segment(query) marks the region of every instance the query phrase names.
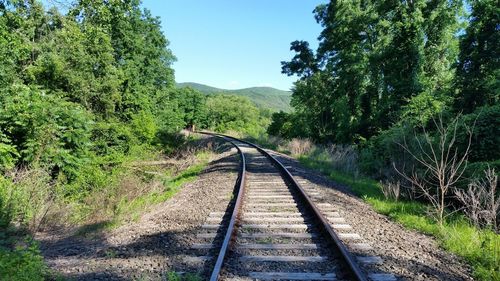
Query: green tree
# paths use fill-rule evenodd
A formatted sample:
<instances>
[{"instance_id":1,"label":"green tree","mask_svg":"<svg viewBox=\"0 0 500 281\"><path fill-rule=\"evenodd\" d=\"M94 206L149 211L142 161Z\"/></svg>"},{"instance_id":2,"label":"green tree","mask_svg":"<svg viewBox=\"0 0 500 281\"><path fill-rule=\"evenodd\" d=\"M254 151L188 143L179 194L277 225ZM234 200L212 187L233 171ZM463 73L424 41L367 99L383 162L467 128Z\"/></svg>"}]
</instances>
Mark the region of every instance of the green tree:
<instances>
[{"instance_id":1,"label":"green tree","mask_svg":"<svg viewBox=\"0 0 500 281\"><path fill-rule=\"evenodd\" d=\"M194 128L202 126L203 122L204 122L206 117L205 102L206 98L204 94L190 87L185 87L187 88L176 89L177 93L178 104L179 108L183 115L184 126L190 128Z\"/></svg>"},{"instance_id":2,"label":"green tree","mask_svg":"<svg viewBox=\"0 0 500 281\"><path fill-rule=\"evenodd\" d=\"M121 102L119 89L120 81L120 74L114 65L113 50L109 37L103 30L93 26L89 26L83 31L77 23L70 19L62 19L61 28L56 29L42 39L38 46L40 53L32 65L27 67L27 83L39 85L53 94L67 97L72 101L80 104L105 118L112 117Z\"/></svg>"},{"instance_id":3,"label":"green tree","mask_svg":"<svg viewBox=\"0 0 500 281\"><path fill-rule=\"evenodd\" d=\"M45 31L44 27L46 20L42 5L36 1L6 1L2 0L0 3L0 86L5 87L15 82L18 83L24 78L23 71L36 57L37 53L37 43Z\"/></svg>"},{"instance_id":4,"label":"green tree","mask_svg":"<svg viewBox=\"0 0 500 281\"><path fill-rule=\"evenodd\" d=\"M69 13L76 21L81 23L83 29L90 28L96 28L102 30L109 35L114 57L115 65L122 74L120 86L121 90L121 102L117 110L125 120L142 109L150 109L151 103L174 85L173 71L170 66L175 59L168 47L169 42L162 33L159 18L153 17L148 10L142 10L138 0L128 0L124 1L116 0L102 2L87 0L80 0L74 6Z\"/></svg>"},{"instance_id":5,"label":"green tree","mask_svg":"<svg viewBox=\"0 0 500 281\"><path fill-rule=\"evenodd\" d=\"M248 98L239 96L218 94L214 95L208 96L206 103L207 117L207 126L208 128L216 131L223 132L231 130L236 131L240 131L250 133L256 133L263 130L265 128L260 124L259 115L259 111L255 105Z\"/></svg>"},{"instance_id":6,"label":"green tree","mask_svg":"<svg viewBox=\"0 0 500 281\"><path fill-rule=\"evenodd\" d=\"M500 99L500 9L498 1L490 0L470 0L472 11L469 21L469 25L465 31L461 38L459 60L457 68L457 76L455 82L457 88L454 106L455 111L467 113L473 112L475 109L484 105L494 105L499 103Z\"/></svg>"},{"instance_id":7,"label":"green tree","mask_svg":"<svg viewBox=\"0 0 500 281\"><path fill-rule=\"evenodd\" d=\"M320 141L351 142L366 139L398 122L413 98L425 93L411 110L435 111L437 102L445 102L444 93L449 90L453 71L452 66L456 53L456 40L454 36L459 27L458 16L461 10L461 1L434 0L396 1L389 0L379 1L332 1L328 4L318 6L315 10L315 18L324 28L319 38L319 46L315 54L308 46L308 42L293 41L291 49L298 53L290 62L282 62L282 71L289 75L297 75L301 78L295 85L293 96L293 105L299 114L303 114L310 124L311 137ZM428 98L432 99L426 103L421 101Z\"/></svg>"}]
</instances>

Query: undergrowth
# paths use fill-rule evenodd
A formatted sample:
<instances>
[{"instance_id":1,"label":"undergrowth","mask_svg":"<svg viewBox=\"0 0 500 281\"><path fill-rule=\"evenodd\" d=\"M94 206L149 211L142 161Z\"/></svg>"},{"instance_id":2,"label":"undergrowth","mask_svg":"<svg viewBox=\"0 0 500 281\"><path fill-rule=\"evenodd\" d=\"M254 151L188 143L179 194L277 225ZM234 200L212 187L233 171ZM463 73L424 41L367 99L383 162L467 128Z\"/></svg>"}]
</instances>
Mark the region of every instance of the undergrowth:
<instances>
[{"instance_id":1,"label":"undergrowth","mask_svg":"<svg viewBox=\"0 0 500 281\"><path fill-rule=\"evenodd\" d=\"M69 184L51 180L43 170L14 171L10 177L0 176L0 281L7 275L12 280L57 280L61 278L46 266L36 241L31 238L31 234L47 227L62 225L71 225L77 227L76 235L88 237L95 235L102 230L114 228L126 222L136 220L153 205L166 201L175 195L183 185L196 179L206 166L212 154L211 150L197 144L193 138L194 143L186 144L183 148L179 148L179 155L167 159L167 165L150 165L142 162L164 161L159 151L151 147L135 147L130 150L128 155L120 155L116 157L97 159L99 163L89 165L80 171L81 177ZM41 190L50 192L40 193Z\"/></svg>"},{"instance_id":2,"label":"undergrowth","mask_svg":"<svg viewBox=\"0 0 500 281\"><path fill-rule=\"evenodd\" d=\"M33 281L42 281L47 279L54 280L63 280L54 273L46 266L39 250L38 243L29 236L19 237L21 236L8 236L8 233L4 231L0 231L0 280Z\"/></svg>"},{"instance_id":3,"label":"undergrowth","mask_svg":"<svg viewBox=\"0 0 500 281\"><path fill-rule=\"evenodd\" d=\"M171 171L167 171L162 178L162 188L159 190L150 192L136 197L131 200L124 198L117 204L115 211L115 217L109 227L115 227L125 220L129 218L135 221L138 220L139 216L151 206L168 200L176 194L184 184L194 181L197 177L206 167L209 161L210 153L205 151L203 151L196 154L197 163L191 166L177 174L173 175Z\"/></svg>"},{"instance_id":4,"label":"undergrowth","mask_svg":"<svg viewBox=\"0 0 500 281\"><path fill-rule=\"evenodd\" d=\"M353 176L333 170L328 163L320 159L316 159L303 154L299 159L301 163L307 167L317 170L328 176L333 180L339 183L350 186L353 191L371 205L377 212L388 216L406 227L434 236L443 248L465 259L472 265L474 277L480 280L496 281L500 280L500 235L490 230L482 230L473 226L461 215L453 215L448 217L442 227L428 215L428 206L420 202L398 201L385 199L381 191L380 183L368 178Z\"/></svg>"}]
</instances>

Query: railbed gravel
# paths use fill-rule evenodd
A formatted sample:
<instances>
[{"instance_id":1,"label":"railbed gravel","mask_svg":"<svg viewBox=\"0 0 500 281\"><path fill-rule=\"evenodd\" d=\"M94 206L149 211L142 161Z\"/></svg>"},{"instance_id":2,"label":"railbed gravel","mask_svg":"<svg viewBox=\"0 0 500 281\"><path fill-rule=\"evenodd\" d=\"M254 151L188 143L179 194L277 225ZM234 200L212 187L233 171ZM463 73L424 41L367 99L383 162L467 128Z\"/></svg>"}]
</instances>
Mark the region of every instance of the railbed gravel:
<instances>
[{"instance_id":1,"label":"railbed gravel","mask_svg":"<svg viewBox=\"0 0 500 281\"><path fill-rule=\"evenodd\" d=\"M295 169L289 169L293 176L300 181L305 180L306 184L300 184L309 191L320 192L319 199L312 199L316 203L330 203L339 209L340 216L344 218L353 228L352 230L337 230L338 233L357 233L363 238L355 242L362 243L367 243L374 249L366 250L357 250L347 246L353 252L362 256L379 256L384 260L382 264L371 265L366 268L378 273L390 273L395 275L398 280L418 280L427 281L432 280L449 281L472 280L471 273L471 267L461 258L440 248L436 240L432 237L407 228L383 215L376 213L371 206L352 193L349 187L334 182L317 172L304 167L296 159L284 154L273 152L274 156L286 166L290 166Z\"/></svg>"},{"instance_id":2,"label":"railbed gravel","mask_svg":"<svg viewBox=\"0 0 500 281\"><path fill-rule=\"evenodd\" d=\"M49 267L64 277L76 280L165 280L168 272L199 272L204 279L207 273L206 268L210 266L208 261L204 269L199 263L190 263L183 258L194 256L204 251L191 249L192 243L208 243L196 237L211 212L225 212L230 205L231 195L238 175L239 159L235 149L229 145L223 153L215 155L207 167L194 182L185 184L174 197L156 206L150 211L142 216L137 222L124 225L114 230L100 232L90 237L83 237L76 235L74 231L61 232L56 230L52 232L38 233L36 237L41 243L41 250Z\"/></svg>"},{"instance_id":3,"label":"railbed gravel","mask_svg":"<svg viewBox=\"0 0 500 281\"><path fill-rule=\"evenodd\" d=\"M290 224L305 225L311 223L311 227L305 228L263 228L255 229L240 225L239 234L289 233L319 233L313 221L307 219L292 223L271 221L258 221L250 223L245 219L253 212L289 212L300 213L304 216L311 215L298 200L298 196L283 179L278 170L267 165L272 164L267 160L263 161L256 157L252 156L253 149L243 149L248 163L246 182L245 200L241 212L243 218L239 223L274 226L284 224ZM312 239L299 239L309 244L314 244L319 247L315 249L244 249L236 245L229 253L222 272L222 280L252 280L244 276L252 272L299 272L334 273L342 280L342 272L338 267L338 257L332 254L331 247L327 247L316 238ZM270 203L276 203L283 200L271 199L267 200L263 199L249 198L249 194L262 192L257 186L265 187L267 189L275 189L290 196L290 200L285 200L294 205L290 207L282 206L264 206ZM241 256L284 256L307 257L326 257L326 261L315 262L311 261L303 262L296 261L292 262L260 261L242 261ZM295 239L289 239L281 237L266 238L264 243L277 244L288 244ZM238 235L237 242L260 243L259 239L243 239ZM260 207L251 207L255 203L264 204ZM255 184L258 182L274 182L266 184Z\"/></svg>"},{"instance_id":4,"label":"railbed gravel","mask_svg":"<svg viewBox=\"0 0 500 281\"><path fill-rule=\"evenodd\" d=\"M197 238L196 234L205 232L199 227L205 223L210 212L225 212L230 203L232 190L237 177L238 158L234 149L216 156L196 181L187 184L171 199L157 206L151 211L143 215L137 223L128 224L109 232L100 232L90 237L79 236L72 231L54 229L50 232L38 233L36 237L41 243L41 249L47 264L54 270L63 276L78 280L166 280L166 273L170 271L200 272L200 264L186 262L183 257L209 253L213 250L190 250L192 243L207 243L211 240ZM471 280L471 268L463 260L441 249L436 241L430 236L408 229L384 216L376 213L369 205L351 193L349 187L338 184L311 170L301 166L298 161L286 155L275 153L281 162L296 169L290 171L299 179L308 181L303 186L320 194L319 199L314 199L314 203L323 202L332 204L353 228L352 230L338 230L338 233L357 233L363 238L356 242L368 243L373 249L360 251L350 248L350 250L360 255L380 256L383 260L383 264L369 266L375 271L381 273L392 273L400 280ZM270 263L247 263L240 266L250 271L256 271L273 268L282 269L281 265ZM311 263L292 263L291 268L298 269ZM239 243L247 243L256 239L237 238ZM319 271L327 272L329 270L318 264ZM291 239L295 241L310 242L310 239ZM278 242L290 243L290 241L277 239ZM297 208L285 208L291 211ZM310 271L310 267L303 270Z\"/></svg>"}]
</instances>

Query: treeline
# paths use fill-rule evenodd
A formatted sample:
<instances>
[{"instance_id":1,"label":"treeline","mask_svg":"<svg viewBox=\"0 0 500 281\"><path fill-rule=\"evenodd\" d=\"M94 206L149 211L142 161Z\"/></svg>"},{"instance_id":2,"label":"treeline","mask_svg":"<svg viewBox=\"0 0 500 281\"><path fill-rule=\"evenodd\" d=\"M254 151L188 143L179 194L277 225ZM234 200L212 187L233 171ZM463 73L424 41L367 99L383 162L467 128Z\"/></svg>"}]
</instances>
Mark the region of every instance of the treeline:
<instances>
[{"instance_id":1,"label":"treeline","mask_svg":"<svg viewBox=\"0 0 500 281\"><path fill-rule=\"evenodd\" d=\"M46 11L40 1L0 1L0 120L0 166L3 171L17 166L40 165L50 170L54 176L61 175L70 179L78 177L80 168L92 162L95 157L108 156L108 161L113 163L115 156L128 153L131 146L152 141L158 130L171 131L182 127L182 109L178 104L174 89L174 75L171 65L175 58L168 48L168 41L161 32L159 19L152 16L149 11L140 9L139 1L89 1L81 0L72 5L67 14L63 15L55 8Z\"/></svg>"},{"instance_id":2,"label":"treeline","mask_svg":"<svg viewBox=\"0 0 500 281\"><path fill-rule=\"evenodd\" d=\"M196 130L201 129L206 129L219 132L237 132L249 135L256 135L264 133L270 122L271 114L271 110L264 108L258 108L256 104L246 97L218 93L206 95L195 89L190 87L185 87L177 90L178 95L181 97L181 105L184 110L184 117L183 121L187 128Z\"/></svg>"},{"instance_id":3,"label":"treeline","mask_svg":"<svg viewBox=\"0 0 500 281\"><path fill-rule=\"evenodd\" d=\"M39 170L49 175L38 179L45 183L35 189L50 191L50 196L66 202L83 202L93 192L109 188L119 166L152 151L172 152L183 141L175 134L186 127L206 128L220 131L241 130L251 133L263 130L270 117L269 113L262 115L253 103L244 98L218 95L208 97L192 89L179 89L175 88L174 73L171 65L176 59L168 47L169 43L161 31L160 20L145 9L140 8L140 0L125 0L99 1L81 0L73 2L63 15L56 7L47 10L39 0L0 0L0 227L6 227L12 219L29 219L22 205L30 196L29 192L18 194L22 189L16 187L19 174L27 170Z\"/></svg>"},{"instance_id":4,"label":"treeline","mask_svg":"<svg viewBox=\"0 0 500 281\"><path fill-rule=\"evenodd\" d=\"M324 28L319 37L319 48L314 52L306 41L294 41L290 48L297 53L290 62L282 62L283 73L300 77L294 86L292 101L294 112L289 114L283 112L274 114L268 132L285 138L306 137L320 143L357 144L361 154L361 163L367 173L381 177L390 168L397 157L405 152L401 144L415 136L424 136L426 132L434 138L438 138L438 125L440 118L446 124L451 124L459 115L455 142L461 154L466 152L469 136L467 129L473 129L469 160L484 168L487 164L498 167L500 156L498 148L500 132L500 61L499 6L497 1L485 0L461 1L436 0L388 1L332 1L328 4L318 6L314 12L316 20Z\"/></svg>"}]
</instances>

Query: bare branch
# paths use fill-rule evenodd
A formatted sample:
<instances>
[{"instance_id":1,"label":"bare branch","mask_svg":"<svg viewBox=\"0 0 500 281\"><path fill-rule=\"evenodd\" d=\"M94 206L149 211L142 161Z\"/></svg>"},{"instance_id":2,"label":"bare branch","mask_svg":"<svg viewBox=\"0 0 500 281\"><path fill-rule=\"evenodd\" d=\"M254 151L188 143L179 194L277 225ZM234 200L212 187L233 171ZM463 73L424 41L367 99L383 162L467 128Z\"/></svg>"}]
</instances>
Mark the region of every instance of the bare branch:
<instances>
[{"instance_id":1,"label":"bare branch","mask_svg":"<svg viewBox=\"0 0 500 281\"><path fill-rule=\"evenodd\" d=\"M411 174L399 169L393 161L393 166L397 173L413 185L417 187L421 194L432 206L436 214L437 222L442 223L446 215L445 212L447 208L446 198L450 189L461 179L466 166L472 138L470 136L466 151L460 153L456 145L456 136L458 129L459 118L458 116L445 125L441 115L438 119L433 118L437 136L435 140L422 125L423 137L423 142L414 131L418 151L416 151L409 146L405 137L403 144L397 143L400 146L421 166L422 170L419 175L416 171L417 167L413 167Z\"/></svg>"}]
</instances>

